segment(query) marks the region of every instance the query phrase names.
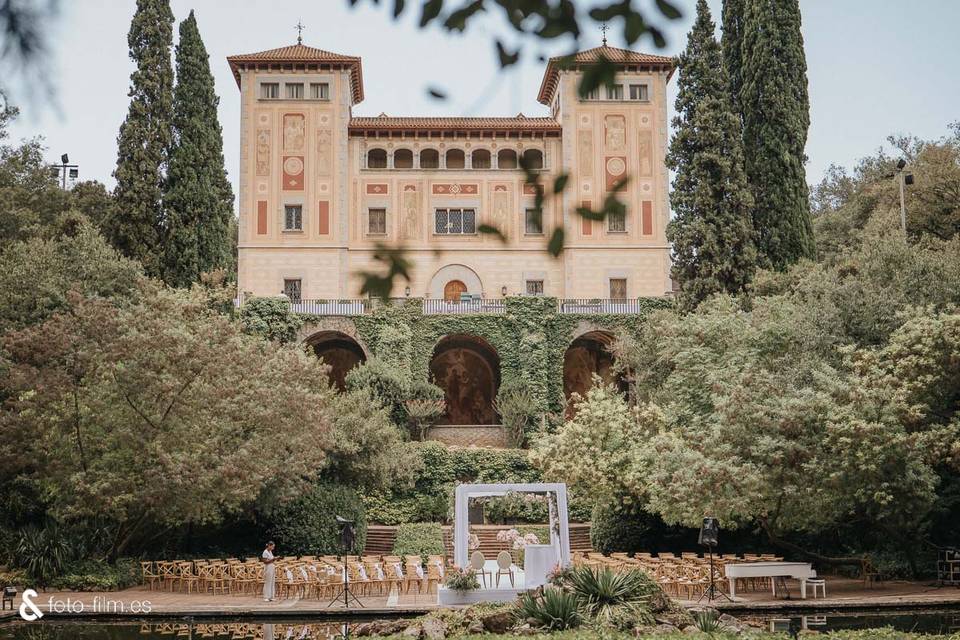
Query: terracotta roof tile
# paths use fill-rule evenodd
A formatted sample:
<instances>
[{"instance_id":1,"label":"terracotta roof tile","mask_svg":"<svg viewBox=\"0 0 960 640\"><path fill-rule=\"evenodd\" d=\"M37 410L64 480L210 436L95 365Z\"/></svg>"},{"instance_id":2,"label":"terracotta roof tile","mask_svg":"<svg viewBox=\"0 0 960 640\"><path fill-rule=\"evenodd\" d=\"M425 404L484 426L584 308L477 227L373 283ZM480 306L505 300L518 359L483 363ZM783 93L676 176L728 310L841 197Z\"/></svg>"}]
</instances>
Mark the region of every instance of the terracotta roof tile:
<instances>
[{"instance_id":1,"label":"terracotta roof tile","mask_svg":"<svg viewBox=\"0 0 960 640\"><path fill-rule=\"evenodd\" d=\"M360 57L343 55L300 44L297 44L259 52L229 56L227 60L239 86L240 82L239 70L241 66L250 64L255 65L261 63L286 64L317 64L348 68L352 70L352 86L355 104L363 100L362 67Z\"/></svg>"},{"instance_id":2,"label":"terracotta roof tile","mask_svg":"<svg viewBox=\"0 0 960 640\"><path fill-rule=\"evenodd\" d=\"M561 132L561 126L555 119L548 117L526 117L521 114L515 117L391 117L382 115L377 117L352 117L348 128L355 132L376 130L383 131L419 130L450 131L498 131Z\"/></svg>"},{"instance_id":3,"label":"terracotta roof tile","mask_svg":"<svg viewBox=\"0 0 960 640\"><path fill-rule=\"evenodd\" d=\"M603 58L617 65L629 65L646 66L658 68L667 68L671 73L675 67L675 60L670 57L638 52L604 45L590 49L578 52L570 56L561 56L550 58L547 65L538 97L539 101L544 104L549 104L557 85L560 69L567 65L595 64Z\"/></svg>"}]
</instances>

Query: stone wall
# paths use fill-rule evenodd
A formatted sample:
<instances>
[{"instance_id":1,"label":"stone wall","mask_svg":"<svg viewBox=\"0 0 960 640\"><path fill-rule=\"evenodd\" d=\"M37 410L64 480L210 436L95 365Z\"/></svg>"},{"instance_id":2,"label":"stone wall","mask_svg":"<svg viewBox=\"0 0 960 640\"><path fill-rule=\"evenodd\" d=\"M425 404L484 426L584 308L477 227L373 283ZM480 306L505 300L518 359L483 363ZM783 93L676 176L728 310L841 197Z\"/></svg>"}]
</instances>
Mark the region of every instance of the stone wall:
<instances>
[{"instance_id":1,"label":"stone wall","mask_svg":"<svg viewBox=\"0 0 960 640\"><path fill-rule=\"evenodd\" d=\"M479 447L505 448L509 446L506 436L501 426L497 425L439 425L431 428L427 435L428 439L441 442L448 445L466 447L474 446Z\"/></svg>"}]
</instances>

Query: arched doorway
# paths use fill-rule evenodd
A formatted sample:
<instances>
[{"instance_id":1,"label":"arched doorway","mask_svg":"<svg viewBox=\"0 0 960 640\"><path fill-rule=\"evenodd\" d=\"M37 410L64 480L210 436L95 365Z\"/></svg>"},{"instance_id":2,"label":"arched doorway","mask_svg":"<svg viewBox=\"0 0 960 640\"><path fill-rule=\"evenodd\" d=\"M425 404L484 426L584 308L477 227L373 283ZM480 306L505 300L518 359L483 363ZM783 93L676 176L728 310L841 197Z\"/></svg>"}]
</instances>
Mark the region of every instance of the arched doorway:
<instances>
[{"instance_id":1,"label":"arched doorway","mask_svg":"<svg viewBox=\"0 0 960 640\"><path fill-rule=\"evenodd\" d=\"M459 294L464 292L479 296L484 294L483 285L477 273L471 268L462 264L448 264L438 269L431 278L427 291L427 297L435 300L440 299L449 300L448 294L453 295L456 287L461 290L456 291L456 301L460 299Z\"/></svg>"},{"instance_id":2,"label":"arched doorway","mask_svg":"<svg viewBox=\"0 0 960 640\"><path fill-rule=\"evenodd\" d=\"M473 424L477 425L498 424L499 419L494 407L494 402L500 382L500 361L495 349L480 337L462 334L445 336L436 345L430 364L430 370L434 383L444 390L448 413L438 422L442 424Z\"/></svg>"},{"instance_id":3,"label":"arched doorway","mask_svg":"<svg viewBox=\"0 0 960 640\"><path fill-rule=\"evenodd\" d=\"M354 367L366 361L366 356L362 348L352 337L337 331L325 331L310 337L308 341L317 356L330 367L328 375L332 384L340 392L345 391L345 377Z\"/></svg>"},{"instance_id":4,"label":"arched doorway","mask_svg":"<svg viewBox=\"0 0 960 640\"><path fill-rule=\"evenodd\" d=\"M443 298L446 301L452 301L456 302L460 301L462 294L467 292L467 287L461 280L451 280L444 285Z\"/></svg>"},{"instance_id":5,"label":"arched doorway","mask_svg":"<svg viewBox=\"0 0 960 640\"><path fill-rule=\"evenodd\" d=\"M573 406L568 402L573 392L583 396L591 388L593 374L598 375L606 384L615 380L621 391L626 391L625 381L614 373L614 358L610 350L615 336L603 331L593 331L584 334L575 339L564 353L563 376L564 397L568 400L567 417L572 417L575 413Z\"/></svg>"}]
</instances>

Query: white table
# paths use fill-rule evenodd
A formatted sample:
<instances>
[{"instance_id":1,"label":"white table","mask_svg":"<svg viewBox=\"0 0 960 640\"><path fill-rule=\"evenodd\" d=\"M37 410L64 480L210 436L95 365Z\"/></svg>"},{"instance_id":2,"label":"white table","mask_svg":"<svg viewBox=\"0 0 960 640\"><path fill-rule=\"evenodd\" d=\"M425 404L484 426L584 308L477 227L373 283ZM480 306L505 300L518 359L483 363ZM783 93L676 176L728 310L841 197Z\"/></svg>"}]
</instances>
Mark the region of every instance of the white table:
<instances>
[{"instance_id":1,"label":"white table","mask_svg":"<svg viewBox=\"0 0 960 640\"><path fill-rule=\"evenodd\" d=\"M729 583L729 594L732 599L736 597L735 588L735 582L737 578L744 578L761 577L770 578L774 597L776 593L775 579L779 577L797 579L800 583L802 600L806 598L806 581L817 576L810 563L796 562L752 562L744 563L725 564L724 571Z\"/></svg>"},{"instance_id":2,"label":"white table","mask_svg":"<svg viewBox=\"0 0 960 640\"><path fill-rule=\"evenodd\" d=\"M529 544L524 547L524 586L528 589L536 588L546 583L547 576L557 562L555 548L549 544Z\"/></svg>"}]
</instances>

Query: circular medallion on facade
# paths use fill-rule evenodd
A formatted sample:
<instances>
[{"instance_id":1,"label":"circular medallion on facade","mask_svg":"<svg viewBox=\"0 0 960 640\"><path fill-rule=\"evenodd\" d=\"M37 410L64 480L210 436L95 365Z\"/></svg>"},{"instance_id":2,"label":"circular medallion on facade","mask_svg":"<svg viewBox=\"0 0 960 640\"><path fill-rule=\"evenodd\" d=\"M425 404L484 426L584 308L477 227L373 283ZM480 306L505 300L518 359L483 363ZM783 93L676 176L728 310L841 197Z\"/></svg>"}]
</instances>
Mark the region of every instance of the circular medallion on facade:
<instances>
[{"instance_id":1,"label":"circular medallion on facade","mask_svg":"<svg viewBox=\"0 0 960 640\"><path fill-rule=\"evenodd\" d=\"M590 192L591 190L591 184L588 182L586 182L582 184L582 191L585 192Z\"/></svg>"},{"instance_id":2,"label":"circular medallion on facade","mask_svg":"<svg viewBox=\"0 0 960 640\"><path fill-rule=\"evenodd\" d=\"M302 160L297 157L288 157L283 164L284 171L289 175L293 176L300 175L303 171L304 166Z\"/></svg>"},{"instance_id":3,"label":"circular medallion on facade","mask_svg":"<svg viewBox=\"0 0 960 640\"><path fill-rule=\"evenodd\" d=\"M642 190L645 192L650 192L651 190L651 184L649 183L644 183L642 186Z\"/></svg>"},{"instance_id":4,"label":"circular medallion on facade","mask_svg":"<svg viewBox=\"0 0 960 640\"><path fill-rule=\"evenodd\" d=\"M328 192L330 186L326 183L320 183L319 188L320 192L324 193Z\"/></svg>"},{"instance_id":5,"label":"circular medallion on facade","mask_svg":"<svg viewBox=\"0 0 960 640\"><path fill-rule=\"evenodd\" d=\"M641 117L641 123L644 124L649 124L650 120L649 116L644 115L644 116Z\"/></svg>"},{"instance_id":6,"label":"circular medallion on facade","mask_svg":"<svg viewBox=\"0 0 960 640\"><path fill-rule=\"evenodd\" d=\"M269 122L269 118L268 114L262 113L258 115L258 119L260 124L266 124Z\"/></svg>"},{"instance_id":7,"label":"circular medallion on facade","mask_svg":"<svg viewBox=\"0 0 960 640\"><path fill-rule=\"evenodd\" d=\"M261 181L257 183L257 192L262 194L267 192L267 185L265 182Z\"/></svg>"},{"instance_id":8,"label":"circular medallion on facade","mask_svg":"<svg viewBox=\"0 0 960 640\"><path fill-rule=\"evenodd\" d=\"M325 124L329 122L329 116L325 115L321 115L320 118L320 122L323 124Z\"/></svg>"},{"instance_id":9,"label":"circular medallion on facade","mask_svg":"<svg viewBox=\"0 0 960 640\"><path fill-rule=\"evenodd\" d=\"M608 174L612 176L619 176L623 174L626 168L623 159L615 157L607 159L606 167Z\"/></svg>"}]
</instances>

